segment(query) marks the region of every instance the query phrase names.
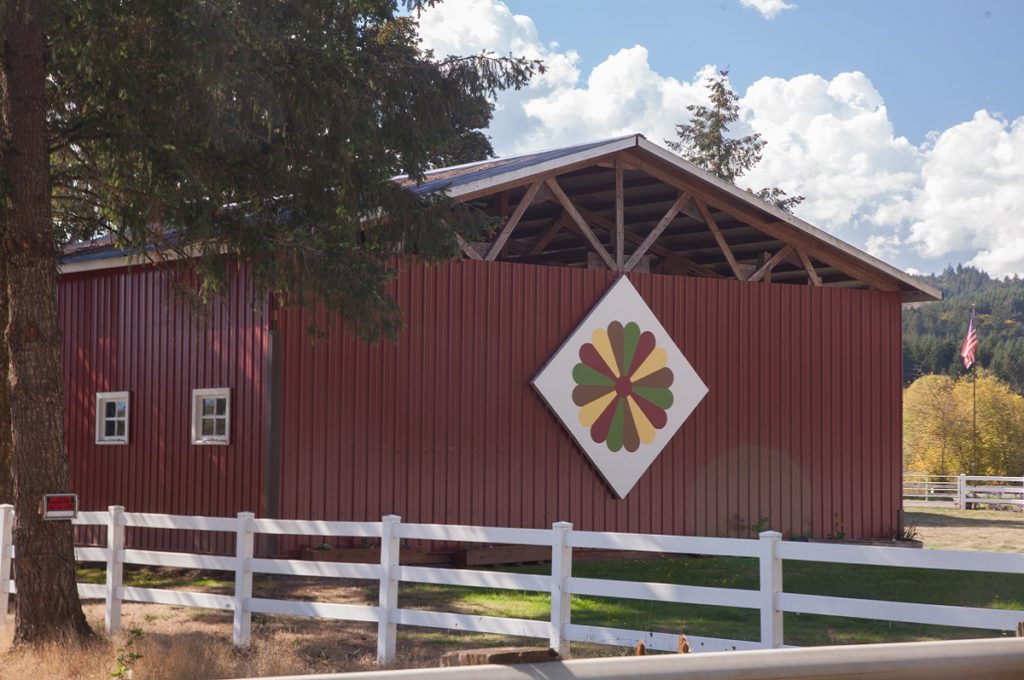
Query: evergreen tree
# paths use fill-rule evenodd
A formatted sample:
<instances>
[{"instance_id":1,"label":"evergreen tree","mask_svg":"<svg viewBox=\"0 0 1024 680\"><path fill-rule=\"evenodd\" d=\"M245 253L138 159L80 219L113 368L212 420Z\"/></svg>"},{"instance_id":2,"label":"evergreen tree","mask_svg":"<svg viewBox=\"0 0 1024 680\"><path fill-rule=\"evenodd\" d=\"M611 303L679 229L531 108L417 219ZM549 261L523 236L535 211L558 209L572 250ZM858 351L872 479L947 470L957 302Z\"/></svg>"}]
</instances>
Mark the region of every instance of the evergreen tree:
<instances>
[{"instance_id":1,"label":"evergreen tree","mask_svg":"<svg viewBox=\"0 0 1024 680\"><path fill-rule=\"evenodd\" d=\"M286 301L326 305L368 339L395 333L400 325L397 305L382 291L397 255L437 261L457 253L457 233L471 239L491 223L472 208L439 196L419 197L390 180L403 172L416 182L434 164L488 156L491 148L480 130L488 124L494 92L524 85L540 66L537 62L489 55L438 58L420 49L415 14L401 15L394 0L318 0L300 3L263 0L52 0L7 0L0 4L0 35L4 43L0 72L0 226L6 294L9 408L0 414L0 431L11 433L13 481L15 491L18 597L15 643L91 634L77 598L70 525L40 520L35 509L43 493L67 490L67 466L63 440L63 390L56 306L56 260L62 241L107 232L128 252L180 254L202 299L221 290L239 261L248 263L257 297L273 294ZM405 0L405 9L417 10L434 0Z\"/></svg>"},{"instance_id":2,"label":"evergreen tree","mask_svg":"<svg viewBox=\"0 0 1024 680\"><path fill-rule=\"evenodd\" d=\"M710 106L700 105L690 105L686 108L691 114L689 122L676 125L677 140L665 140L667 146L687 160L728 182L735 184L738 178L754 167L761 159L761 153L765 143L758 133L737 138L728 136L730 125L739 120L738 97L728 84L728 70L723 70L716 76L709 77L706 85L709 92ZM761 199L789 212L804 200L803 196L788 196L781 188L773 187L751 192Z\"/></svg>"}]
</instances>

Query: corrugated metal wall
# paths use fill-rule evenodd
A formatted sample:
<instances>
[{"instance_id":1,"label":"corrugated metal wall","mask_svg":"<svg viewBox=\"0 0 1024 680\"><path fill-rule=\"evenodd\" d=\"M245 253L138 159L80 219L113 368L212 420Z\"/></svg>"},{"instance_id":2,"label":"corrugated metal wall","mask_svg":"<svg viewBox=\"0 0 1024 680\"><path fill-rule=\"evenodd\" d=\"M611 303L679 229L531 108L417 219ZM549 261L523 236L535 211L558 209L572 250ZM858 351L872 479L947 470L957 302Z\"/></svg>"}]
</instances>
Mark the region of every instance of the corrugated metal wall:
<instances>
[{"instance_id":1,"label":"corrugated metal wall","mask_svg":"<svg viewBox=\"0 0 1024 680\"><path fill-rule=\"evenodd\" d=\"M264 310L251 306L251 292L242 274L224 297L204 312L190 307L175 288L174 267L139 267L62 275L59 286L60 315L64 334L64 375L67 402L66 425L72 489L80 494L82 510L100 510L116 503L136 512L160 512L225 516L244 510L260 512L264 431L264 381L267 340ZM191 389L206 387L231 387L233 421L230 446L195 446L190 443ZM95 445L95 401L97 392L130 390L130 443L126 445ZM130 544L203 551L225 551L234 538L201 533L129 530Z\"/></svg>"},{"instance_id":2,"label":"corrugated metal wall","mask_svg":"<svg viewBox=\"0 0 1024 680\"><path fill-rule=\"evenodd\" d=\"M408 326L396 344L366 345L337 327L315 344L307 337L308 315L298 309L281 312L281 517L364 520L395 512L406 520L536 527L567 519L580 528L682 534L749 536L758 524L796 536L891 537L896 530L900 498L901 424L901 315L899 294L640 274L629 276L710 389L709 394L624 501L617 500L530 386L530 380L615 278L607 271L464 261L437 267L414 267L393 285Z\"/></svg>"}]
</instances>

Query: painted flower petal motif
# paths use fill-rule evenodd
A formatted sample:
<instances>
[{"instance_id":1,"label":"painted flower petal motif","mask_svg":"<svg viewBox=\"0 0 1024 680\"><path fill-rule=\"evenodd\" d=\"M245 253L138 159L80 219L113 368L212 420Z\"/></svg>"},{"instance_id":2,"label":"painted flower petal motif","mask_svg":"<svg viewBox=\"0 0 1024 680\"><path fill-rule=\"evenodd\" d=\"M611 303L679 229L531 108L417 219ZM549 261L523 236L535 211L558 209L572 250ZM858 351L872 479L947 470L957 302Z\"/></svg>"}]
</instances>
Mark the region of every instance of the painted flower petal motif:
<instances>
[{"instance_id":1,"label":"painted flower petal motif","mask_svg":"<svg viewBox=\"0 0 1024 680\"><path fill-rule=\"evenodd\" d=\"M624 448L631 453L654 440L657 431L667 425L667 412L674 400L671 388L674 377L667 365L668 355L664 348L658 347L653 333L641 330L638 324L613 321L605 328L600 327L593 330L590 342L582 345L579 351L580 362L573 367L572 376L576 385L572 394L573 403L578 406L580 423L589 429L594 443L604 443L611 452L618 452Z\"/></svg>"}]
</instances>

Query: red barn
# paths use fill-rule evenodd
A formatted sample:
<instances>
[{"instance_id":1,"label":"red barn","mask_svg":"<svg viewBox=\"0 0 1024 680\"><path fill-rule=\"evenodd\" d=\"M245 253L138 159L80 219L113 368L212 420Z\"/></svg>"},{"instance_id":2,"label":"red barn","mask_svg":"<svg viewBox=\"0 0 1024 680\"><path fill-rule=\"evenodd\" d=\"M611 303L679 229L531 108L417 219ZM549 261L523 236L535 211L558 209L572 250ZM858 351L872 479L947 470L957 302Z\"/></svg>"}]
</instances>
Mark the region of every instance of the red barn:
<instances>
[{"instance_id":1,"label":"red barn","mask_svg":"<svg viewBox=\"0 0 1024 680\"><path fill-rule=\"evenodd\" d=\"M60 281L71 478L85 510L121 504L134 511L227 516L246 509L268 517L368 520L393 512L407 521L538 527L565 519L584 529L744 537L765 526L793 535L883 538L897 532L901 505L901 303L940 298L940 292L736 187L720 181L636 134L586 145L438 170L411 191L443 191L480 207L505 223L487 243L463 243L463 259L440 266L406 265L392 287L407 325L396 343L365 344L337 327L316 343L307 334L307 311L252 304L244 267L224 297L199 315L174 293L175 265L137 264L101 243L68 251ZM614 281L625 274L708 391L623 499L614 492L530 383ZM136 541L180 548L182 539L137 537Z\"/></svg>"}]
</instances>

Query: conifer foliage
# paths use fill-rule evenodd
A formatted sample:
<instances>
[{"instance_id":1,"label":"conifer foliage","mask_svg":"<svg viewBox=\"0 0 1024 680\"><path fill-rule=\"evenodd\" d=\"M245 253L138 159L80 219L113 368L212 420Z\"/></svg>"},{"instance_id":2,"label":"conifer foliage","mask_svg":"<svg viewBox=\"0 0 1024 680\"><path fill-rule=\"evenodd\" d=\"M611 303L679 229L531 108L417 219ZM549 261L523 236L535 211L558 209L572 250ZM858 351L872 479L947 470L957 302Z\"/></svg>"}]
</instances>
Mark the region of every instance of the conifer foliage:
<instances>
[{"instance_id":1,"label":"conifer foliage","mask_svg":"<svg viewBox=\"0 0 1024 680\"><path fill-rule=\"evenodd\" d=\"M391 180L402 173L415 183L433 165L479 159L492 153L485 133L497 90L522 87L541 66L538 62L489 54L438 57L420 48L415 15L433 0L394 0L311 0L303 3L260 0L5 0L0 3L0 237L5 298L7 365L0 389L9 391L9 407L0 412L0 431L10 434L16 513L18 601L15 640L19 643L90 634L78 602L69 524L41 521L35 511L43 493L68 490L67 463L63 438L63 390L56 299L56 268L60 245L71 239L106 233L126 251L157 258L178 254L200 299L220 291L240 261L248 264L255 298L324 305L366 338L394 335L400 326L399 309L383 289L402 255L435 262L457 254L459 234L469 239L491 226L485 216L442 196L419 197Z\"/></svg>"},{"instance_id":2,"label":"conifer foliage","mask_svg":"<svg viewBox=\"0 0 1024 680\"><path fill-rule=\"evenodd\" d=\"M738 97L728 84L729 70L721 70L718 75L709 77L706 83L710 105L688 105L687 110L691 114L689 122L676 125L677 140L665 140L668 147L689 161L720 178L733 184L760 161L765 142L758 133L740 137L728 137L730 126L739 120ZM751 192L763 200L789 212L804 200L804 196L789 196L781 188L773 187Z\"/></svg>"}]
</instances>

